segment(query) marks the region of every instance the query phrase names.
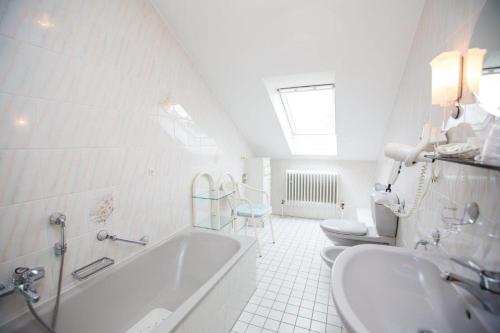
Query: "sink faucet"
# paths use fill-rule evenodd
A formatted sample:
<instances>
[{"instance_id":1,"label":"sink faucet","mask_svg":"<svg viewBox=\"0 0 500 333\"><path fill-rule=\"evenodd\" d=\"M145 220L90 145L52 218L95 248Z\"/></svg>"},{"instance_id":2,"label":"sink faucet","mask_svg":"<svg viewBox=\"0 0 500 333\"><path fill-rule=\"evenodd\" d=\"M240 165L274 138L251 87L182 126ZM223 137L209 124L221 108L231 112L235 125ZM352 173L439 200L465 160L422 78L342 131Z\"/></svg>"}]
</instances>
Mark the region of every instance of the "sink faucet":
<instances>
[{"instance_id":1,"label":"sink faucet","mask_svg":"<svg viewBox=\"0 0 500 333\"><path fill-rule=\"evenodd\" d=\"M445 280L456 284L466 290L478 300L482 305L484 309L493 314L498 315L500 314L500 272L490 271L486 270L470 259L464 260L456 258L451 258L451 261L478 274L479 278L479 281L472 280L451 272L443 272L441 276Z\"/></svg>"},{"instance_id":2,"label":"sink faucet","mask_svg":"<svg viewBox=\"0 0 500 333\"><path fill-rule=\"evenodd\" d=\"M7 285L0 284L0 296L4 296L13 293L17 291L18 292L25 297L25 299L33 303L39 302L40 296L36 290L35 286L37 281L41 279L45 276L45 269L42 267L31 268L25 267L16 267L12 276L11 283Z\"/></svg>"}]
</instances>

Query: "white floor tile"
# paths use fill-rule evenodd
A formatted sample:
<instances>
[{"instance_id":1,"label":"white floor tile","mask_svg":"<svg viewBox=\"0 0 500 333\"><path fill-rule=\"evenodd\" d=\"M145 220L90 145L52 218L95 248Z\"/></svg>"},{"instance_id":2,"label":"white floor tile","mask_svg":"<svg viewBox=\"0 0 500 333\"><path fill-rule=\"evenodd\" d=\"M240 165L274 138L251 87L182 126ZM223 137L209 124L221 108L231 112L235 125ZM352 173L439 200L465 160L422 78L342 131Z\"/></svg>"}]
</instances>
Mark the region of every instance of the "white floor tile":
<instances>
[{"instance_id":1,"label":"white floor tile","mask_svg":"<svg viewBox=\"0 0 500 333\"><path fill-rule=\"evenodd\" d=\"M239 320L243 322L249 323L251 320L253 316L253 314L243 311L241 315L240 316Z\"/></svg>"},{"instance_id":2,"label":"white floor tile","mask_svg":"<svg viewBox=\"0 0 500 333\"><path fill-rule=\"evenodd\" d=\"M318 321L312 320L310 330L314 332L323 333L325 333L326 328L326 324L324 322L320 322Z\"/></svg>"},{"instance_id":3,"label":"white floor tile","mask_svg":"<svg viewBox=\"0 0 500 333\"><path fill-rule=\"evenodd\" d=\"M259 306L255 313L257 315L259 315L267 318L271 309L266 307Z\"/></svg>"},{"instance_id":4,"label":"white floor tile","mask_svg":"<svg viewBox=\"0 0 500 333\"><path fill-rule=\"evenodd\" d=\"M274 302L273 300L266 299L262 299L261 303L260 301L260 306L262 306L266 307L271 308Z\"/></svg>"},{"instance_id":5,"label":"white floor tile","mask_svg":"<svg viewBox=\"0 0 500 333\"><path fill-rule=\"evenodd\" d=\"M241 321L237 321L235 325L233 326L232 331L235 332L240 333L244 333L246 329L248 326L248 324Z\"/></svg>"},{"instance_id":6,"label":"white floor tile","mask_svg":"<svg viewBox=\"0 0 500 333\"><path fill-rule=\"evenodd\" d=\"M323 234L319 226L319 221L297 218L272 216L276 239L276 243L272 245L270 232L268 223L264 229L259 229L262 248L262 257L257 259L257 279L258 287L232 330L238 333L257 332L268 333L273 332L296 333L342 333L342 324L334 306L330 293L330 270L322 261L319 255L322 248L332 244Z\"/></svg>"},{"instance_id":7,"label":"white floor tile","mask_svg":"<svg viewBox=\"0 0 500 333\"><path fill-rule=\"evenodd\" d=\"M303 299L301 305L301 307L308 308L306 309L311 309L311 311L314 307L314 302L312 301L308 301L310 300Z\"/></svg>"},{"instance_id":8,"label":"white floor tile","mask_svg":"<svg viewBox=\"0 0 500 333\"><path fill-rule=\"evenodd\" d=\"M273 309L281 311L284 311L286 307L287 303L283 303L278 301L275 301L272 306L272 310Z\"/></svg>"},{"instance_id":9,"label":"white floor tile","mask_svg":"<svg viewBox=\"0 0 500 333\"><path fill-rule=\"evenodd\" d=\"M288 313L296 315L299 313L299 307L294 305L288 304L285 309L285 312Z\"/></svg>"},{"instance_id":10,"label":"white floor tile","mask_svg":"<svg viewBox=\"0 0 500 333\"><path fill-rule=\"evenodd\" d=\"M314 310L315 312L319 312L326 313L328 312L328 308L327 305L319 303L315 303Z\"/></svg>"},{"instance_id":11,"label":"white floor tile","mask_svg":"<svg viewBox=\"0 0 500 333\"><path fill-rule=\"evenodd\" d=\"M294 333L309 333L309 330L304 328L298 327L296 326L294 329Z\"/></svg>"},{"instance_id":12,"label":"white floor tile","mask_svg":"<svg viewBox=\"0 0 500 333\"><path fill-rule=\"evenodd\" d=\"M281 333L293 333L294 329L294 327L295 326L284 323L281 323L278 332Z\"/></svg>"},{"instance_id":13,"label":"white floor tile","mask_svg":"<svg viewBox=\"0 0 500 333\"><path fill-rule=\"evenodd\" d=\"M280 323L280 321L275 320L268 318L265 323L264 328L265 328L271 331L276 332L278 331Z\"/></svg>"},{"instance_id":14,"label":"white floor tile","mask_svg":"<svg viewBox=\"0 0 500 333\"><path fill-rule=\"evenodd\" d=\"M277 297L276 296L276 301L278 301L282 302L287 303L290 297L291 290L288 294L281 294L281 290Z\"/></svg>"},{"instance_id":15,"label":"white floor tile","mask_svg":"<svg viewBox=\"0 0 500 333\"><path fill-rule=\"evenodd\" d=\"M292 314L286 313L283 316L282 321L288 324L295 325L297 317L297 316Z\"/></svg>"},{"instance_id":16,"label":"white floor tile","mask_svg":"<svg viewBox=\"0 0 500 333\"><path fill-rule=\"evenodd\" d=\"M246 330L245 333L259 333L263 330L261 329L263 328L255 326L251 325L249 325Z\"/></svg>"},{"instance_id":17,"label":"white floor tile","mask_svg":"<svg viewBox=\"0 0 500 333\"><path fill-rule=\"evenodd\" d=\"M271 310L269 314L269 318L276 320L281 321L282 317L283 317L284 313L283 311L273 310Z\"/></svg>"},{"instance_id":18,"label":"white floor tile","mask_svg":"<svg viewBox=\"0 0 500 333\"><path fill-rule=\"evenodd\" d=\"M298 315L303 317L311 319L313 315L313 311L310 309L304 307L300 307Z\"/></svg>"},{"instance_id":19,"label":"white floor tile","mask_svg":"<svg viewBox=\"0 0 500 333\"><path fill-rule=\"evenodd\" d=\"M249 303L245 306L244 311L251 313L255 313L255 311L256 311L258 307L257 305L252 303Z\"/></svg>"},{"instance_id":20,"label":"white floor tile","mask_svg":"<svg viewBox=\"0 0 500 333\"><path fill-rule=\"evenodd\" d=\"M251 321L250 324L255 326L262 327L263 327L267 318L263 316L258 315L254 315L254 316Z\"/></svg>"},{"instance_id":21,"label":"white floor tile","mask_svg":"<svg viewBox=\"0 0 500 333\"><path fill-rule=\"evenodd\" d=\"M304 328L309 329L311 324L311 319L302 317L299 316L297 319L295 326L296 324L296 326Z\"/></svg>"}]
</instances>

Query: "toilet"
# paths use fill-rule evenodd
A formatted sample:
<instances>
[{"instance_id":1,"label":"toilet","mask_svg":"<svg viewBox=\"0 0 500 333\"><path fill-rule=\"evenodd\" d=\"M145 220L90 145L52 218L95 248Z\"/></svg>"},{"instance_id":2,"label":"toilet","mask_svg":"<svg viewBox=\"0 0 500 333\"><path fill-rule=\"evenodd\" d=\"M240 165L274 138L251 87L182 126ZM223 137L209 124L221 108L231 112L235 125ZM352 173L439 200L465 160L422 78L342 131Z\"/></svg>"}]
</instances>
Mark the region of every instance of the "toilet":
<instances>
[{"instance_id":1,"label":"toilet","mask_svg":"<svg viewBox=\"0 0 500 333\"><path fill-rule=\"evenodd\" d=\"M399 200L396 194L391 192L375 191L370 195L371 205L371 217L362 221L343 219L331 219L325 220L320 224L321 228L327 237L337 246L351 246L370 243L375 244L395 245L398 222L398 217L388 208L383 204L398 204Z\"/></svg>"}]
</instances>

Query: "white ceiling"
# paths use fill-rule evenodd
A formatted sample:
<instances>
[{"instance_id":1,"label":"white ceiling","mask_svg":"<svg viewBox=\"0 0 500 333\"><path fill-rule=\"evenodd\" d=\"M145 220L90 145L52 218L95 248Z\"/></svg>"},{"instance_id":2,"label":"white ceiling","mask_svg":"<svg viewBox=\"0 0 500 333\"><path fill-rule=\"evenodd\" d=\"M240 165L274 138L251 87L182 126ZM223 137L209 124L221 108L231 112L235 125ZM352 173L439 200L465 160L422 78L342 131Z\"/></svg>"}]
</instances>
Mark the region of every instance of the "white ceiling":
<instances>
[{"instance_id":1,"label":"white ceiling","mask_svg":"<svg viewBox=\"0 0 500 333\"><path fill-rule=\"evenodd\" d=\"M338 144L338 159L376 159L382 147L383 133L395 99L416 28L425 0L250 0L152 0L155 5L191 58L197 68L257 155L284 158L291 156L289 149L263 82L264 78L314 72L334 72L336 80L336 129Z\"/></svg>"}]
</instances>

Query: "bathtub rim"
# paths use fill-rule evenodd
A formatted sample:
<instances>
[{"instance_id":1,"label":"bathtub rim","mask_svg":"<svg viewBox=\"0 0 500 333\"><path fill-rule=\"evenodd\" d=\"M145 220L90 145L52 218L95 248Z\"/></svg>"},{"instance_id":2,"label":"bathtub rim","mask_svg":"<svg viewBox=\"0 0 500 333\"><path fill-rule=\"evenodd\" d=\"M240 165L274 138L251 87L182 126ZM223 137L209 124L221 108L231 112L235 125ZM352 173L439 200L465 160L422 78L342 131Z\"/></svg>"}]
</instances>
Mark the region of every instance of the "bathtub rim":
<instances>
[{"instance_id":1,"label":"bathtub rim","mask_svg":"<svg viewBox=\"0 0 500 333\"><path fill-rule=\"evenodd\" d=\"M183 230L189 229L202 232L227 236L238 241L241 245L237 252L212 276L171 314L166 320L153 330L153 333L170 332L177 328L182 322L195 308L209 293L217 284L236 264L250 249L255 249L254 244L257 242L255 238L247 236L230 234L221 234L221 232L193 227L192 226L184 229Z\"/></svg>"}]
</instances>

